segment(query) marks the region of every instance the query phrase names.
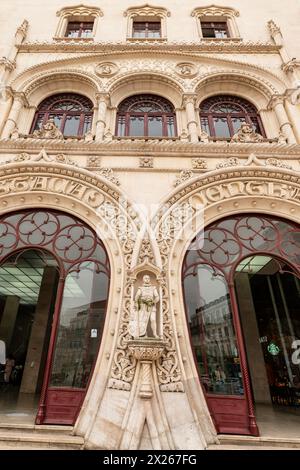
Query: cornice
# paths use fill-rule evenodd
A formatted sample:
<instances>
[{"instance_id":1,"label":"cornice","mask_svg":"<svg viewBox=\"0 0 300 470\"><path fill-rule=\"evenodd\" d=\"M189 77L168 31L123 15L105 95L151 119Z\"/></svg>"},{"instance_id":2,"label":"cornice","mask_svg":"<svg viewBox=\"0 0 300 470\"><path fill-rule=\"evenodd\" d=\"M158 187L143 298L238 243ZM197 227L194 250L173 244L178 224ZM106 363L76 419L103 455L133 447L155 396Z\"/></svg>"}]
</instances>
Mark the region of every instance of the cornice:
<instances>
[{"instance_id":1,"label":"cornice","mask_svg":"<svg viewBox=\"0 0 300 470\"><path fill-rule=\"evenodd\" d=\"M108 52L112 52L146 51L148 50L152 52L161 51L165 53L174 51L184 53L188 52L199 53L247 53L251 54L262 53L268 53L273 54L278 52L281 47L272 43L235 41L225 41L219 40L192 42L169 42L163 43L159 41L150 41L144 40L137 42L97 42L89 43L77 41L60 41L56 42L40 42L24 43L18 47L19 52L41 53L50 52L93 52L97 53Z\"/></svg>"},{"instance_id":2,"label":"cornice","mask_svg":"<svg viewBox=\"0 0 300 470\"><path fill-rule=\"evenodd\" d=\"M24 152L39 152L44 148L51 151L87 156L93 155L134 157L141 156L163 156L198 157L225 158L235 156L248 156L252 153L262 156L292 158L300 158L300 144L260 143L249 143L245 144L241 143L189 143L178 141L138 141L114 140L110 142L85 142L76 140L73 142L60 140L34 139L19 138L14 140L8 139L4 139L0 140L0 152L7 153Z\"/></svg>"}]
</instances>

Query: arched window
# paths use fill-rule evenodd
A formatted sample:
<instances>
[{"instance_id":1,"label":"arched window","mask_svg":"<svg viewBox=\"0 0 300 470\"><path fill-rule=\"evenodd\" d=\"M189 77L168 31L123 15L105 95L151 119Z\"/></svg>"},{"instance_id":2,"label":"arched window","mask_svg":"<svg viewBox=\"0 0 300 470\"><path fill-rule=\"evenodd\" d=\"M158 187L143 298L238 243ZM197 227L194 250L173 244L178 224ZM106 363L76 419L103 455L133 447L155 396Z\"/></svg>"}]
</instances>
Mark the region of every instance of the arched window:
<instances>
[{"instance_id":1,"label":"arched window","mask_svg":"<svg viewBox=\"0 0 300 470\"><path fill-rule=\"evenodd\" d=\"M12 407L19 407L21 401L20 396L26 394L29 400L26 406L40 397L36 420L37 424L60 424L73 425L78 415L90 381L98 354L105 320L109 289L110 269L108 257L104 245L93 230L74 216L53 210L39 209L7 214L0 217L0 337L15 362L14 391L0 387L0 410L8 396Z\"/></svg>"},{"instance_id":2,"label":"arched window","mask_svg":"<svg viewBox=\"0 0 300 470\"><path fill-rule=\"evenodd\" d=\"M170 137L174 137L177 133L176 128L176 119L173 105L167 100L161 97L149 94L140 95L132 96L124 100L120 105L118 109L116 134L121 137L126 136Z\"/></svg>"},{"instance_id":3,"label":"arched window","mask_svg":"<svg viewBox=\"0 0 300 470\"><path fill-rule=\"evenodd\" d=\"M93 110L93 104L89 99L81 95L69 93L64 93L58 95L50 96L40 103L35 116L32 127L31 132L37 130L50 119L54 120L55 124L63 134L65 136L82 136L91 129Z\"/></svg>"},{"instance_id":4,"label":"arched window","mask_svg":"<svg viewBox=\"0 0 300 470\"><path fill-rule=\"evenodd\" d=\"M216 221L197 236L188 248L183 265L183 290L191 343L197 368L212 417L219 433L258 435L255 412L260 419L259 406L264 403L264 413L273 413L276 406L292 414L300 407L299 390L300 378L299 357L300 331L300 248L300 226L293 222L261 214L243 214Z\"/></svg>"},{"instance_id":5,"label":"arched window","mask_svg":"<svg viewBox=\"0 0 300 470\"><path fill-rule=\"evenodd\" d=\"M253 126L254 131L266 137L260 117L254 105L243 99L238 97L226 95L220 95L211 97L203 101L200 106L200 112L201 126L202 130L212 137L217 137L230 138L238 131L243 123L247 123Z\"/></svg>"}]
</instances>

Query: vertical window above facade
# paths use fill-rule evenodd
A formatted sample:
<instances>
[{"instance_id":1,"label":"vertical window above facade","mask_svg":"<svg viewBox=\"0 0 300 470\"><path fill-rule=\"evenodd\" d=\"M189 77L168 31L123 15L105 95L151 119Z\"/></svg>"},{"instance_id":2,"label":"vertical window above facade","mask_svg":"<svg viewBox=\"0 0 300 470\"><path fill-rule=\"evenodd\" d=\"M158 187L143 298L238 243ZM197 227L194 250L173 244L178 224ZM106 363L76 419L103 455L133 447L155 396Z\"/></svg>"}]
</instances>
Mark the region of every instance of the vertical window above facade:
<instances>
[{"instance_id":1,"label":"vertical window above facade","mask_svg":"<svg viewBox=\"0 0 300 470\"><path fill-rule=\"evenodd\" d=\"M139 40L143 39L154 40L166 40L167 36L167 26L166 22L168 17L170 16L170 12L166 9L161 7L154 7L147 5L146 6L130 8L124 12L124 16L128 18L127 29L127 40Z\"/></svg>"},{"instance_id":2,"label":"vertical window above facade","mask_svg":"<svg viewBox=\"0 0 300 470\"><path fill-rule=\"evenodd\" d=\"M57 12L57 16L59 17L59 21L55 35L55 39L64 39L68 38L73 39L92 39L95 35L97 28L98 18L104 15L99 8L80 5L81 6L67 7L62 9Z\"/></svg>"},{"instance_id":3,"label":"vertical window above facade","mask_svg":"<svg viewBox=\"0 0 300 470\"><path fill-rule=\"evenodd\" d=\"M144 21L146 22L138 21L133 21L133 32L132 37L135 38L160 38L161 36L161 22L159 21Z\"/></svg>"},{"instance_id":4,"label":"vertical window above facade","mask_svg":"<svg viewBox=\"0 0 300 470\"><path fill-rule=\"evenodd\" d=\"M81 95L69 93L65 93L48 97L48 98L41 102L37 109L31 129L31 133L40 129L42 125L51 120L62 133L65 137L82 137L91 129L93 112L93 103L87 98Z\"/></svg>"},{"instance_id":5,"label":"vertical window above facade","mask_svg":"<svg viewBox=\"0 0 300 470\"><path fill-rule=\"evenodd\" d=\"M254 105L243 99L238 97L227 95L219 95L208 98L200 104L200 115L201 127L210 137L225 138L232 138L238 131L243 123L250 124L255 132L265 137L266 137L262 122L257 110Z\"/></svg>"},{"instance_id":6,"label":"vertical window above facade","mask_svg":"<svg viewBox=\"0 0 300 470\"><path fill-rule=\"evenodd\" d=\"M234 9L226 7L208 6L197 8L192 12L192 16L196 18L197 27L200 38L205 39L241 39L240 36L236 19L239 15L238 11Z\"/></svg>"},{"instance_id":7,"label":"vertical window above facade","mask_svg":"<svg viewBox=\"0 0 300 470\"><path fill-rule=\"evenodd\" d=\"M229 34L227 22L225 21L213 22L201 21L201 26L203 38L219 38L217 39L225 38L229 38Z\"/></svg>"},{"instance_id":8,"label":"vertical window above facade","mask_svg":"<svg viewBox=\"0 0 300 470\"><path fill-rule=\"evenodd\" d=\"M176 119L174 107L168 100L158 96L147 94L132 96L124 100L119 106L117 116L116 135L120 137L132 136L137 137L173 137L177 135L176 124Z\"/></svg>"},{"instance_id":9,"label":"vertical window above facade","mask_svg":"<svg viewBox=\"0 0 300 470\"><path fill-rule=\"evenodd\" d=\"M65 35L65 37L74 38L88 38L92 37L93 33L94 21L87 22L69 21L67 27Z\"/></svg>"}]
</instances>

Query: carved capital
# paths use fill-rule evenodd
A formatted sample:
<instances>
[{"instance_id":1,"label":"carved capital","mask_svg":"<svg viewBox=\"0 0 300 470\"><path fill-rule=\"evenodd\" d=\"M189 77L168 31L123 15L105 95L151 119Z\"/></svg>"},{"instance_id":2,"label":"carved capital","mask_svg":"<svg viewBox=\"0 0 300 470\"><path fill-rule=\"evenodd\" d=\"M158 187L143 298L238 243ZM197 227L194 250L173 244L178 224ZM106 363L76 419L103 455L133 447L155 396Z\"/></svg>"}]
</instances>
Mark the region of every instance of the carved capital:
<instances>
[{"instance_id":1,"label":"carved capital","mask_svg":"<svg viewBox=\"0 0 300 470\"><path fill-rule=\"evenodd\" d=\"M183 94L182 99L182 106L186 107L186 105L190 103L194 106L196 105L197 98L197 94L191 93L185 93L187 94Z\"/></svg>"},{"instance_id":2,"label":"carved capital","mask_svg":"<svg viewBox=\"0 0 300 470\"><path fill-rule=\"evenodd\" d=\"M110 95L108 93L100 92L98 94L97 92L95 96L96 98L98 106L101 102L103 102L108 106L110 103Z\"/></svg>"},{"instance_id":3,"label":"carved capital","mask_svg":"<svg viewBox=\"0 0 300 470\"><path fill-rule=\"evenodd\" d=\"M146 338L142 339L139 339L128 341L128 347L130 351L137 360L142 361L148 361L152 362L157 360L163 355L166 345L166 343L162 340L158 340L154 338Z\"/></svg>"}]
</instances>

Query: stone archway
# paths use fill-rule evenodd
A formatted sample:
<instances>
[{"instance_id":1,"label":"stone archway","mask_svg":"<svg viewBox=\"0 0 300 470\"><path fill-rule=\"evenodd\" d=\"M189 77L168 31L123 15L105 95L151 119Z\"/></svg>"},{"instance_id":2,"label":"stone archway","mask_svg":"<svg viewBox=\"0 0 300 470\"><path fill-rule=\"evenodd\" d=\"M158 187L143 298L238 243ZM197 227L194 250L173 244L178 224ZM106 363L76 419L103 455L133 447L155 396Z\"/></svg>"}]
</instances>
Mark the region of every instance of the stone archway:
<instances>
[{"instance_id":1,"label":"stone archway","mask_svg":"<svg viewBox=\"0 0 300 470\"><path fill-rule=\"evenodd\" d=\"M181 280L181 269L187 247L199 231L212 222L230 215L246 213L270 214L300 223L300 179L291 171L280 169L275 170L269 167L259 167L251 164L247 167L238 166L230 169L216 171L207 176L195 178L183 184L167 198L162 214L153 219L153 227L162 259L162 266L167 272L167 280L170 320L174 334L176 353L187 395L191 406L197 410L198 419L206 442L211 442L215 433L199 381L189 341L189 334L187 329Z\"/></svg>"}]
</instances>

